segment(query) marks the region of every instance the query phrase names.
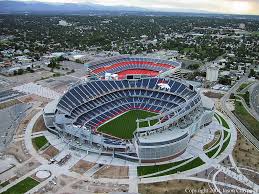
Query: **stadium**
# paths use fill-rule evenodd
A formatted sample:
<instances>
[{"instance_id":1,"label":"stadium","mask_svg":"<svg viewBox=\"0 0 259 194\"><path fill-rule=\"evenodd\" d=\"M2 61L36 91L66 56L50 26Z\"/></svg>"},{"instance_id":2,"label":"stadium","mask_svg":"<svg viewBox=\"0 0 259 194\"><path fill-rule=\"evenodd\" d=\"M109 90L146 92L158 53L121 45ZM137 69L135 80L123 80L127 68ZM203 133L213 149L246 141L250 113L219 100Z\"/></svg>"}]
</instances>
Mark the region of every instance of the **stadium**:
<instances>
[{"instance_id":1,"label":"stadium","mask_svg":"<svg viewBox=\"0 0 259 194\"><path fill-rule=\"evenodd\" d=\"M190 140L198 130L211 123L214 112L214 104L204 96L191 84L185 80L178 78L177 73L181 67L181 63L174 61L170 61L140 57L120 56L92 62L86 65L88 70L86 78L77 83L72 86L63 94L61 98L48 104L44 110L44 119L49 131L61 137L71 148L100 154L133 162L144 163L149 163L165 161L172 159L179 156L184 153Z\"/></svg>"}]
</instances>

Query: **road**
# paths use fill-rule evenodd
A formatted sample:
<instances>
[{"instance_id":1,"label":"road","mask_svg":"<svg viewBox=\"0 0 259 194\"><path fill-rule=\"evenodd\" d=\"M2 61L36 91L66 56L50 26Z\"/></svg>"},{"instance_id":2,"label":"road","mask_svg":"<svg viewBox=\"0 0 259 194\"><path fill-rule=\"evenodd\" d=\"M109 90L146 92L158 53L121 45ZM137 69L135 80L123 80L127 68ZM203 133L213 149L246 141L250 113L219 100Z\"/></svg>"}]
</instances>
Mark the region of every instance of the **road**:
<instances>
[{"instance_id":1,"label":"road","mask_svg":"<svg viewBox=\"0 0 259 194\"><path fill-rule=\"evenodd\" d=\"M226 105L227 102L230 97L231 93L235 93L236 91L240 86L243 83L248 80L248 74L246 74L228 91L221 99L221 104L223 112L229 117L239 130L259 151L259 142L249 131L243 123L239 121L235 115L230 111L228 109Z\"/></svg>"},{"instance_id":2,"label":"road","mask_svg":"<svg viewBox=\"0 0 259 194\"><path fill-rule=\"evenodd\" d=\"M253 106L252 104L250 109L241 95L240 97L237 93L237 96L239 96L243 105L247 112L257 120L259 121L259 116L257 112L252 108ZM251 98L250 101L251 103ZM251 97L251 94L250 95Z\"/></svg>"}]
</instances>

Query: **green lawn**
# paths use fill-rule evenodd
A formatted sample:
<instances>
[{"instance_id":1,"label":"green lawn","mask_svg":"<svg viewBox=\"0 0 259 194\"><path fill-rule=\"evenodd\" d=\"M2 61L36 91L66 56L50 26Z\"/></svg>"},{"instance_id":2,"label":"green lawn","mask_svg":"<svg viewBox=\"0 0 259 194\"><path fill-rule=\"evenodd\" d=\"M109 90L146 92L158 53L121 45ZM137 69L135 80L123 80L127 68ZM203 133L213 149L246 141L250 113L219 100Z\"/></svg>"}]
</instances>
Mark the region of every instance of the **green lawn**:
<instances>
[{"instance_id":1,"label":"green lawn","mask_svg":"<svg viewBox=\"0 0 259 194\"><path fill-rule=\"evenodd\" d=\"M214 140L213 140L207 144L206 145L205 144L203 148L205 152L206 152L211 149L216 147L219 143L221 139L222 134L221 131L217 131L216 131L214 135L214 139L215 138L218 132L219 132L218 138L216 142L213 143Z\"/></svg>"},{"instance_id":2,"label":"green lawn","mask_svg":"<svg viewBox=\"0 0 259 194\"><path fill-rule=\"evenodd\" d=\"M229 133L228 131L224 130L224 140L225 140Z\"/></svg>"},{"instance_id":3,"label":"green lawn","mask_svg":"<svg viewBox=\"0 0 259 194\"><path fill-rule=\"evenodd\" d=\"M138 176L142 176L146 175L151 174L165 170L179 165L188 160L190 159L185 159L187 160L183 160L171 163L159 165L149 166L140 166L137 168L138 174Z\"/></svg>"},{"instance_id":4,"label":"green lawn","mask_svg":"<svg viewBox=\"0 0 259 194\"><path fill-rule=\"evenodd\" d=\"M217 120L220 124L220 119L219 119L217 114L214 115L214 116Z\"/></svg>"},{"instance_id":5,"label":"green lawn","mask_svg":"<svg viewBox=\"0 0 259 194\"><path fill-rule=\"evenodd\" d=\"M223 118L222 116L221 118L221 116L217 114L217 115L220 119L222 123L222 124L225 128L230 129L228 124L227 123Z\"/></svg>"},{"instance_id":6,"label":"green lawn","mask_svg":"<svg viewBox=\"0 0 259 194\"><path fill-rule=\"evenodd\" d=\"M252 83L242 83L238 89L237 92L239 92L245 88Z\"/></svg>"},{"instance_id":7,"label":"green lawn","mask_svg":"<svg viewBox=\"0 0 259 194\"><path fill-rule=\"evenodd\" d=\"M228 146L230 142L231 136L229 136L229 137L223 144L221 149L217 155L215 157L219 156L222 152L224 152L227 147Z\"/></svg>"},{"instance_id":8,"label":"green lawn","mask_svg":"<svg viewBox=\"0 0 259 194\"><path fill-rule=\"evenodd\" d=\"M8 191L3 192L3 194L21 194L25 193L30 190L34 187L38 185L39 183L39 182L35 180L30 177L27 177L27 178L21 181L7 190Z\"/></svg>"},{"instance_id":9,"label":"green lawn","mask_svg":"<svg viewBox=\"0 0 259 194\"><path fill-rule=\"evenodd\" d=\"M197 157L197 158L184 165L179 167L163 173L157 175L151 176L153 177L162 176L174 174L178 172L182 172L196 168L206 163L204 161L203 162L201 158Z\"/></svg>"},{"instance_id":10,"label":"green lawn","mask_svg":"<svg viewBox=\"0 0 259 194\"><path fill-rule=\"evenodd\" d=\"M243 94L239 93L237 94L242 97L249 108L250 106L250 97L249 99L250 95L248 91L247 93Z\"/></svg>"},{"instance_id":11,"label":"green lawn","mask_svg":"<svg viewBox=\"0 0 259 194\"><path fill-rule=\"evenodd\" d=\"M235 101L235 110L233 112L237 117L248 129L258 140L259 138L259 123L254 117L249 114L243 106L241 102L237 101Z\"/></svg>"},{"instance_id":12,"label":"green lawn","mask_svg":"<svg viewBox=\"0 0 259 194\"><path fill-rule=\"evenodd\" d=\"M218 150L220 145L217 146L213 149L206 153L206 155L210 158L212 158Z\"/></svg>"},{"instance_id":13,"label":"green lawn","mask_svg":"<svg viewBox=\"0 0 259 194\"><path fill-rule=\"evenodd\" d=\"M229 133L228 131L224 130L224 135L223 139L224 138L223 140L225 141L222 146L221 151L214 157L216 157L222 153L226 148L229 143L230 139L230 135L226 141L226 139ZM214 149L213 149L206 153L206 155L210 158L212 158L218 150L220 145L216 145L219 144L220 140L219 138L219 141L215 145Z\"/></svg>"},{"instance_id":14,"label":"green lawn","mask_svg":"<svg viewBox=\"0 0 259 194\"><path fill-rule=\"evenodd\" d=\"M139 119L143 119L149 117L151 117L157 115L157 113L154 113L141 110L133 110L129 111L101 126L96 130L116 137L124 139L132 139L133 137L133 133L136 129L137 127L136 120ZM147 126L147 122L146 122L139 127L142 127ZM150 124L153 125L157 122L155 121Z\"/></svg>"},{"instance_id":15,"label":"green lawn","mask_svg":"<svg viewBox=\"0 0 259 194\"><path fill-rule=\"evenodd\" d=\"M32 141L33 144L37 150L41 149L44 145L48 143L48 140L44 137L46 136L38 136L40 137L33 138Z\"/></svg>"},{"instance_id":16,"label":"green lawn","mask_svg":"<svg viewBox=\"0 0 259 194\"><path fill-rule=\"evenodd\" d=\"M181 172L189 170L200 166L204 164L204 163L199 157L192 160L190 158L185 160L180 161L167 164L151 166L139 166L138 169L138 176L148 175L151 174L165 170L171 168L176 167L175 169L170 170L166 172L161 173L156 175L150 176L153 177L162 176L167 175L174 174L178 172ZM191 161L181 166L178 165L182 164L184 162L189 161L187 160L191 160ZM175 166L180 166L178 167Z\"/></svg>"}]
</instances>

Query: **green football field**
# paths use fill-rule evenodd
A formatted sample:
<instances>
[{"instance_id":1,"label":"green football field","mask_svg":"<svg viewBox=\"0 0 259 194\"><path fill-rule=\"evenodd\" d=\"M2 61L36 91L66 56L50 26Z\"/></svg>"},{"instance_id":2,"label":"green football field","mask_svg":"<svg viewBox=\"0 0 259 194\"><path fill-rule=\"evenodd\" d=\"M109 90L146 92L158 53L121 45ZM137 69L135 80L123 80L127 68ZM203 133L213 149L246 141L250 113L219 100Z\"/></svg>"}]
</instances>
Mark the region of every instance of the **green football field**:
<instances>
[{"instance_id":1,"label":"green football field","mask_svg":"<svg viewBox=\"0 0 259 194\"><path fill-rule=\"evenodd\" d=\"M157 113L154 113L141 110L131 110L112 120L107 123L106 123L98 128L97 131L105 133L122 139L132 139L133 137L133 133L136 129L137 127L136 120L138 119L142 119L153 116L157 115ZM148 125L146 121L145 123L140 126L141 127L147 126ZM158 121L154 121L150 123L152 124L151 125L155 124Z\"/></svg>"}]
</instances>

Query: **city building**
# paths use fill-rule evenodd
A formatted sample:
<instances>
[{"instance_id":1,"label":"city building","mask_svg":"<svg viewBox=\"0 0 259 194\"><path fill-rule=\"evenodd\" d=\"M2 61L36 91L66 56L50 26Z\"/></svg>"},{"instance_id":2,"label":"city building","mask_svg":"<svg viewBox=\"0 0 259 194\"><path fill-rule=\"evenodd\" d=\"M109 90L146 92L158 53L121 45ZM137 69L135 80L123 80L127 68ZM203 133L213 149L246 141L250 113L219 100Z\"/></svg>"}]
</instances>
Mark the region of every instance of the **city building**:
<instances>
[{"instance_id":1,"label":"city building","mask_svg":"<svg viewBox=\"0 0 259 194\"><path fill-rule=\"evenodd\" d=\"M214 65L211 65L207 67L206 76L206 80L210 82L214 82L218 81L219 67L217 67L217 66L213 64Z\"/></svg>"}]
</instances>

